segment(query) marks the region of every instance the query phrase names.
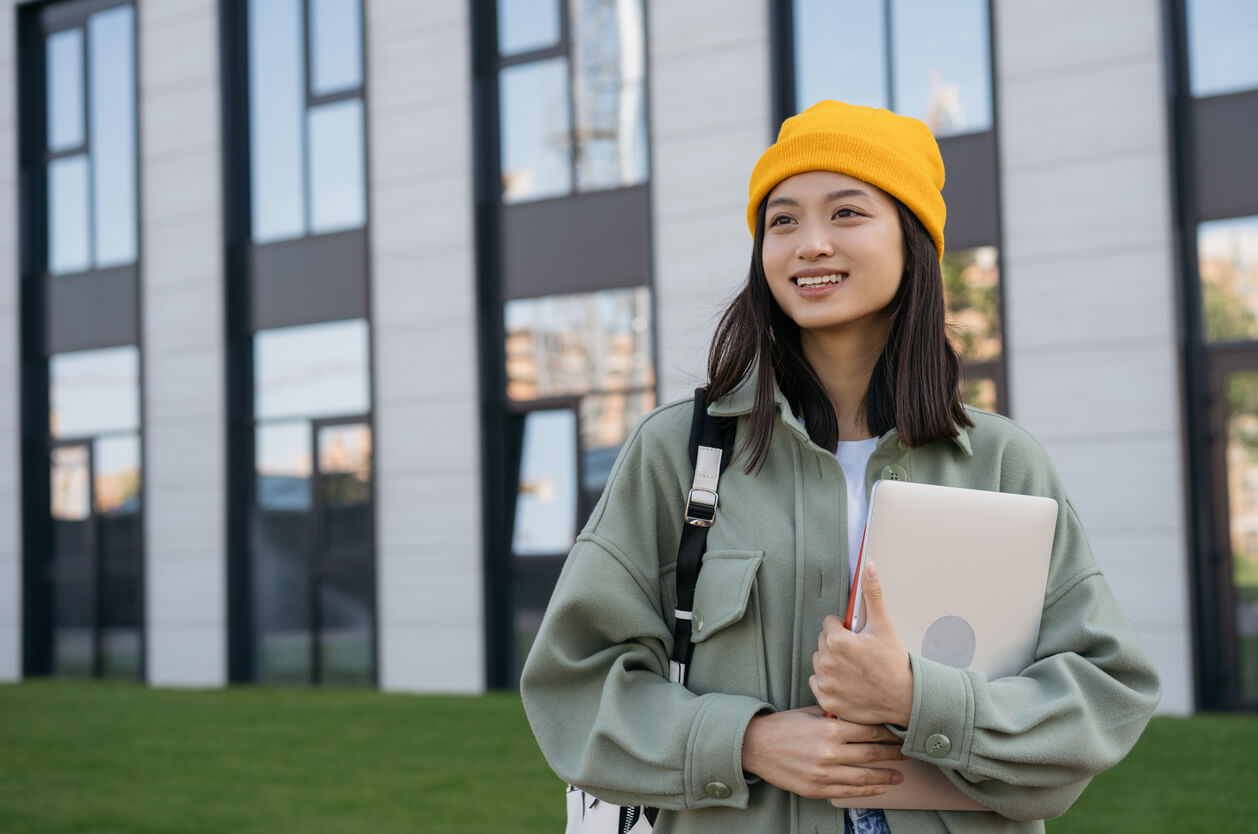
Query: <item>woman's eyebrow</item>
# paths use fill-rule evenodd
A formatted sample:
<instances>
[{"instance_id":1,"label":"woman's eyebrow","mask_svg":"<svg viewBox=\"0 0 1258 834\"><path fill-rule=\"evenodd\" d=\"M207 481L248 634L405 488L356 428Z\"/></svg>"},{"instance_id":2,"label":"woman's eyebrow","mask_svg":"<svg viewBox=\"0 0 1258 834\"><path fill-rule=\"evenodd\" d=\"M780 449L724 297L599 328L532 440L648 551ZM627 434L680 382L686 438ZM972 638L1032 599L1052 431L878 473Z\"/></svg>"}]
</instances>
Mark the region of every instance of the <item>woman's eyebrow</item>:
<instances>
[{"instance_id":1,"label":"woman's eyebrow","mask_svg":"<svg viewBox=\"0 0 1258 834\"><path fill-rule=\"evenodd\" d=\"M850 188L831 192L825 195L824 202L832 202L838 200L855 197L862 197L872 199L872 195L870 193L858 188ZM780 196L772 199L767 203L766 208L770 208L779 205L799 206L799 202L790 197Z\"/></svg>"}]
</instances>

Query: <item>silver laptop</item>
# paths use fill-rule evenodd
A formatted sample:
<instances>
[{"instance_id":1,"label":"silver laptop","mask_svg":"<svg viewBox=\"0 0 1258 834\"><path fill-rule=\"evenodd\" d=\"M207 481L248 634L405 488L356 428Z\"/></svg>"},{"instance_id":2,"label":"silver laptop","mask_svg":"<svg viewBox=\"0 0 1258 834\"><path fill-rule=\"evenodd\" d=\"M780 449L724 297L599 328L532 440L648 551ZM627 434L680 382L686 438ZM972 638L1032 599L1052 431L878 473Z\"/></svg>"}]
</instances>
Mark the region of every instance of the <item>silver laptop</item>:
<instances>
[{"instance_id":1,"label":"silver laptop","mask_svg":"<svg viewBox=\"0 0 1258 834\"><path fill-rule=\"evenodd\" d=\"M885 480L875 483L847 620L855 632L863 629L865 620L860 583L868 560L875 561L893 624L907 649L938 662L983 673L989 680L1018 674L1034 660L1059 504L1050 498ZM956 810L989 810L963 794L932 764L912 759L874 764L902 771L906 779L880 796L832 801L838 807Z\"/></svg>"}]
</instances>

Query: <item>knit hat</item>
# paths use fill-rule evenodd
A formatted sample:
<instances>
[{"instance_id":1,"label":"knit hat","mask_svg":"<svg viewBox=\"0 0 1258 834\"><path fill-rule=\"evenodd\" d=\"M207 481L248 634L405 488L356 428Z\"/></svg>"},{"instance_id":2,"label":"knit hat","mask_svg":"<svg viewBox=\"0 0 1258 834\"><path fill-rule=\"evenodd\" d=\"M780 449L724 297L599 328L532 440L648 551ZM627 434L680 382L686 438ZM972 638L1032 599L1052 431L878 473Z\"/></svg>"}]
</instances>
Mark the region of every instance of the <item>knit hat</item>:
<instances>
[{"instance_id":1,"label":"knit hat","mask_svg":"<svg viewBox=\"0 0 1258 834\"><path fill-rule=\"evenodd\" d=\"M782 122L777 141L761 155L752 173L749 186L748 225L754 236L758 206L775 186L788 177L808 171L831 171L849 175L881 189L904 203L928 230L942 258L946 207L941 193L945 179L944 166L937 143L929 129L920 121L884 110L825 100Z\"/></svg>"}]
</instances>

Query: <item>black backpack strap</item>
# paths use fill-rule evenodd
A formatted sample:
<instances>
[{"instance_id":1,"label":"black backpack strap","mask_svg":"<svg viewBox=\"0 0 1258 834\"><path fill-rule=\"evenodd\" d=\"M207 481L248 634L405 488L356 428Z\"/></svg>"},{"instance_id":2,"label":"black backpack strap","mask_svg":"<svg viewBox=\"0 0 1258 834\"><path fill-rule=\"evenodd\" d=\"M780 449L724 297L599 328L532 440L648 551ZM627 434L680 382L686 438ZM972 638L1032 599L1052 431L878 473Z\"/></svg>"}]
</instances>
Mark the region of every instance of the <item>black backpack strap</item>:
<instances>
[{"instance_id":1,"label":"black backpack strap","mask_svg":"<svg viewBox=\"0 0 1258 834\"><path fill-rule=\"evenodd\" d=\"M691 625L693 613L695 591L709 528L715 523L719 499L717 489L719 477L732 460L735 435L735 420L731 418L718 418L708 415L706 388L696 388L689 443L689 455L695 474L685 505L684 521L677 559L676 580L677 605L674 614L674 643L670 666L670 679L685 684L686 672L693 650Z\"/></svg>"}]
</instances>

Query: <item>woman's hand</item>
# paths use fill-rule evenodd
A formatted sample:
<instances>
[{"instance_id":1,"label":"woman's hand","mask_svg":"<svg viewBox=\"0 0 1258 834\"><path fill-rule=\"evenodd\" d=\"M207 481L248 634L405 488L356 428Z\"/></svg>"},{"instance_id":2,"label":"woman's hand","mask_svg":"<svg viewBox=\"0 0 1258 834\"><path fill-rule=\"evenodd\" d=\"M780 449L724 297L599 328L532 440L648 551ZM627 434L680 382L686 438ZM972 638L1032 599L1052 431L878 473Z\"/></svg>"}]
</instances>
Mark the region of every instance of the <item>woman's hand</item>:
<instances>
[{"instance_id":1,"label":"woman's hand","mask_svg":"<svg viewBox=\"0 0 1258 834\"><path fill-rule=\"evenodd\" d=\"M874 564L870 562L862 585L867 625L859 634L849 631L838 616L825 617L813 661L814 674L809 679L810 687L819 704L829 713L863 724L891 724L907 726L911 716L913 696L913 675L908 653L898 637L888 615L882 590Z\"/></svg>"},{"instance_id":2,"label":"woman's hand","mask_svg":"<svg viewBox=\"0 0 1258 834\"><path fill-rule=\"evenodd\" d=\"M882 725L864 725L827 717L818 706L755 716L745 731L742 752L742 769L782 789L810 798L836 799L879 795L885 792L883 785L899 783L903 778L899 771L867 767L872 762L906 758L899 752L902 741Z\"/></svg>"}]
</instances>

